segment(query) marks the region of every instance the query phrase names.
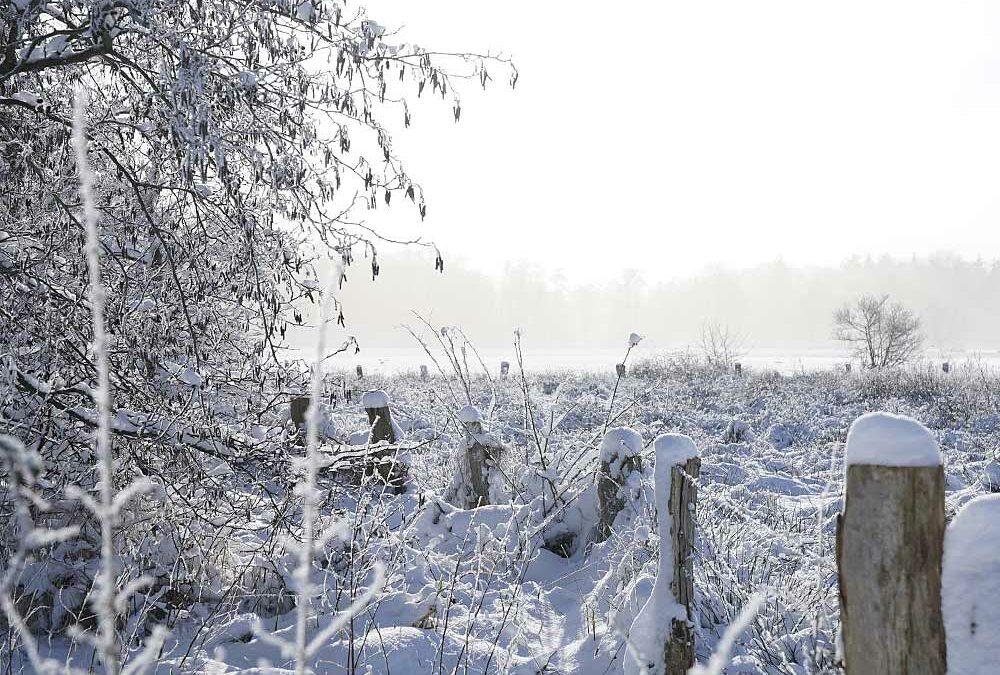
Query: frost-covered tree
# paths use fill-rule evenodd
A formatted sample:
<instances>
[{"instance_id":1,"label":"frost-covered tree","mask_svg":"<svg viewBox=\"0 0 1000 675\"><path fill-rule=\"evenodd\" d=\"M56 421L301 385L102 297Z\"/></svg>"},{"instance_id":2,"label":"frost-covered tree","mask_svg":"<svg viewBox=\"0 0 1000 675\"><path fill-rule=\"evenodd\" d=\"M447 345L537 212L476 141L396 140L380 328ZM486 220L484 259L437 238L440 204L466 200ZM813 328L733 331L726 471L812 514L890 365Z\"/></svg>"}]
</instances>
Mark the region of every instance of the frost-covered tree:
<instances>
[{"instance_id":1,"label":"frost-covered tree","mask_svg":"<svg viewBox=\"0 0 1000 675\"><path fill-rule=\"evenodd\" d=\"M0 0L0 430L21 439L46 462L46 490L62 495L67 484L96 488L90 439L98 422L94 335L77 171L70 142L73 87L89 90L86 126L99 230L109 373L114 405L109 418L118 483L138 475L152 477L161 490L149 498L168 503L154 520L143 516L141 503L122 520L143 545L184 532L171 555L186 556L184 538L213 528L202 507L248 510L218 478L234 473L246 484L269 472L279 444L258 425L282 403L289 380L306 376L283 363L282 340L289 324L302 321L295 303L317 299L320 287L313 261L331 256L348 265L363 256L377 276L379 235L360 218L364 210L410 207L416 219L426 215L425 197L394 152L390 129L410 126L412 98L439 96L457 122L462 110L454 85L463 80L486 87L494 68L517 80L507 60L486 55L438 53L400 43L362 10L327 0ZM14 522L0 519L0 551L18 536ZM60 629L66 621L37 612L39 628ZM91 575L79 544L71 568ZM184 573L208 579L207 568L185 562ZM93 522L81 524L82 541L95 541ZM63 585L87 590L88 578ZM120 547L136 558L147 549ZM333 314L344 324L341 306Z\"/></svg>"},{"instance_id":2,"label":"frost-covered tree","mask_svg":"<svg viewBox=\"0 0 1000 675\"><path fill-rule=\"evenodd\" d=\"M407 201L421 217L427 212L423 194L394 153L388 125L411 123L407 96L438 95L451 103L456 121L462 112L452 81L472 77L484 86L491 78L486 66L505 62L481 56L442 54L392 42L384 28L361 12L331 1L151 0L11 0L0 7L0 329L8 399L15 391L86 426L93 423L91 344L74 168L68 148L71 86L77 81L91 90L88 128L100 215L113 379L118 406L130 411L158 411L171 418L168 430L160 420L118 416L114 432L218 449L206 437L235 451L240 441L218 434L215 412L204 405L203 391L226 384L232 391L237 417L254 417L257 403L245 399L263 390L268 376L280 382L280 343L289 323L302 320L291 303L317 295L313 259L332 253L349 264L360 251L378 275L377 235L358 220L358 209L388 208ZM27 423L35 428L54 422L48 413Z\"/></svg>"},{"instance_id":3,"label":"frost-covered tree","mask_svg":"<svg viewBox=\"0 0 1000 675\"><path fill-rule=\"evenodd\" d=\"M838 309L834 315L834 337L852 346L865 367L875 369L896 367L908 363L919 351L923 342L919 317L898 302L890 302L888 295L864 295Z\"/></svg>"}]
</instances>

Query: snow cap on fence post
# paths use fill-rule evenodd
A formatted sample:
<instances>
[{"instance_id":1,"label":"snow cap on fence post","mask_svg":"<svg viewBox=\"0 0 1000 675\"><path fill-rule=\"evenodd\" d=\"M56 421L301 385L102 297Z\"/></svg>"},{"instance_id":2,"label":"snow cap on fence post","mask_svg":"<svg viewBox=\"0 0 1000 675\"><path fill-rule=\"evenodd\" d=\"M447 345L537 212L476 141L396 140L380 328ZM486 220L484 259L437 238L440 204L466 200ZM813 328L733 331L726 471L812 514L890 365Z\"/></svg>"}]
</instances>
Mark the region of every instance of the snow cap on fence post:
<instances>
[{"instance_id":1,"label":"snow cap on fence post","mask_svg":"<svg viewBox=\"0 0 1000 675\"><path fill-rule=\"evenodd\" d=\"M944 509L944 475L940 452L933 436L922 424L910 418L886 413L871 413L858 418L849 429L845 454L846 482L843 508L836 527L844 671L849 675L903 672L920 675L944 675L946 669L944 629L942 615L941 576L945 522Z\"/></svg>"},{"instance_id":2,"label":"snow cap on fence post","mask_svg":"<svg viewBox=\"0 0 1000 675\"><path fill-rule=\"evenodd\" d=\"M687 436L676 434L664 434L655 439L654 488L659 539L659 558L655 582L650 596L631 626L628 638L628 651L624 664L625 675L637 675L647 672L651 675L685 675L695 662L694 642L692 625L693 571L694 512L697 493L696 479L700 469L700 459L694 442Z\"/></svg>"},{"instance_id":3,"label":"snow cap on fence post","mask_svg":"<svg viewBox=\"0 0 1000 675\"><path fill-rule=\"evenodd\" d=\"M949 673L956 675L970 675L997 671L1000 661L1000 550L1000 494L978 496L965 505L946 530L942 584L942 604L947 646Z\"/></svg>"},{"instance_id":4,"label":"snow cap on fence post","mask_svg":"<svg viewBox=\"0 0 1000 675\"><path fill-rule=\"evenodd\" d=\"M937 442L927 428L917 421L909 417L882 412L864 414L853 422L848 432L845 457L845 465L911 466L939 466L942 462Z\"/></svg>"}]
</instances>

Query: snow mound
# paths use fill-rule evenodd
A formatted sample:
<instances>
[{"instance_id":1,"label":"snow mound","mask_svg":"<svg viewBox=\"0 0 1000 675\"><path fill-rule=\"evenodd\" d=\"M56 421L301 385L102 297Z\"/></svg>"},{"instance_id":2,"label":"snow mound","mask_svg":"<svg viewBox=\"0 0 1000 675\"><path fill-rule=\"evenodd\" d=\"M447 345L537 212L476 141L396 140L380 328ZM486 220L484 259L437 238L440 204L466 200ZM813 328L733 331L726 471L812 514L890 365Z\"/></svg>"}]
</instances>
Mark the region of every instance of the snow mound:
<instances>
[{"instance_id":1,"label":"snow mound","mask_svg":"<svg viewBox=\"0 0 1000 675\"><path fill-rule=\"evenodd\" d=\"M467 405L462 408L458 413L459 421L465 424L470 424L483 421L480 411L475 406Z\"/></svg>"},{"instance_id":2,"label":"snow mound","mask_svg":"<svg viewBox=\"0 0 1000 675\"><path fill-rule=\"evenodd\" d=\"M197 387L201 385L203 380L202 376L192 368L168 361L163 364L169 373L180 381L190 386Z\"/></svg>"},{"instance_id":3,"label":"snow mound","mask_svg":"<svg viewBox=\"0 0 1000 675\"><path fill-rule=\"evenodd\" d=\"M1000 494L980 496L972 500L959 512L946 531L942 579L942 608L947 640L948 672L952 675L970 675L995 671L997 662L1000 658L1000 555L996 554L1000 546Z\"/></svg>"},{"instance_id":4,"label":"snow mound","mask_svg":"<svg viewBox=\"0 0 1000 675\"><path fill-rule=\"evenodd\" d=\"M984 467L983 474L983 487L991 492L1000 493L1000 461L992 461Z\"/></svg>"},{"instance_id":5,"label":"snow mound","mask_svg":"<svg viewBox=\"0 0 1000 675\"><path fill-rule=\"evenodd\" d=\"M381 408L389 407L390 400L389 396L384 390L373 390L363 394L361 401L362 407L366 409Z\"/></svg>"},{"instance_id":6,"label":"snow mound","mask_svg":"<svg viewBox=\"0 0 1000 675\"><path fill-rule=\"evenodd\" d=\"M850 427L847 438L846 464L917 467L915 466L941 466L942 460L938 445L932 434L919 422L909 417L880 412L860 416Z\"/></svg>"},{"instance_id":7,"label":"snow mound","mask_svg":"<svg viewBox=\"0 0 1000 675\"><path fill-rule=\"evenodd\" d=\"M601 443L599 452L600 462L609 466L609 473L611 477L619 477L625 459L639 456L643 447L641 436L632 429L625 427L617 427L608 430Z\"/></svg>"},{"instance_id":8,"label":"snow mound","mask_svg":"<svg viewBox=\"0 0 1000 675\"><path fill-rule=\"evenodd\" d=\"M727 444L736 443L753 442L756 438L749 425L745 422L739 419L733 418L727 425L723 433L722 442Z\"/></svg>"}]
</instances>

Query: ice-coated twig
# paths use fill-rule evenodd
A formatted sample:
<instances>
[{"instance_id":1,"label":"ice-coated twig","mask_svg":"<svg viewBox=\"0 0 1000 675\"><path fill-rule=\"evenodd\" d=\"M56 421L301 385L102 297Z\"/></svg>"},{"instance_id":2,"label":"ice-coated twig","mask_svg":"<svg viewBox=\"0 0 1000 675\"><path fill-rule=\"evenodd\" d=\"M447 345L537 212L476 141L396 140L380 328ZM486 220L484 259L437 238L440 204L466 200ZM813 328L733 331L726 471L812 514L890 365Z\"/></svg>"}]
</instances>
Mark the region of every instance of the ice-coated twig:
<instances>
[{"instance_id":1,"label":"ice-coated twig","mask_svg":"<svg viewBox=\"0 0 1000 675\"><path fill-rule=\"evenodd\" d=\"M117 496L114 487L114 459L111 443L112 408L106 331L104 317L106 296L101 277L100 242L98 224L99 215L94 194L94 175L89 165L86 129L87 90L80 84L75 89L73 114L72 141L77 169L86 234L84 250L88 272L88 301L90 305L94 337L93 350L97 375L97 385L93 396L97 411L96 450L99 494L96 500L77 489L76 495L99 520L101 535L101 561L93 603L97 617L97 635L79 634L93 643L106 672L110 675L130 675L143 672L152 663L166 635L162 628L156 629L140 651L123 671L116 627L120 610L125 607L129 595L148 582L142 577L119 592L116 587L118 557L114 541L114 529L119 512L128 500L151 487L150 481L137 481L127 486Z\"/></svg>"},{"instance_id":2,"label":"ice-coated twig","mask_svg":"<svg viewBox=\"0 0 1000 675\"><path fill-rule=\"evenodd\" d=\"M41 656L35 639L13 601L10 592L16 577L33 548L69 539L77 534L78 528L68 527L51 530L35 529L31 514L31 506L43 501L31 491L36 478L42 473L42 462L36 451L26 448L16 437L0 434L0 466L7 475L8 490L13 502L17 526L22 536L18 538L19 544L8 559L6 568L0 576L0 611L19 638L23 649L34 672L41 674L73 672L61 663Z\"/></svg>"},{"instance_id":3,"label":"ice-coated twig","mask_svg":"<svg viewBox=\"0 0 1000 675\"><path fill-rule=\"evenodd\" d=\"M96 594L94 602L98 623L97 648L107 673L114 674L120 672L119 655L116 636L115 581L116 553L113 538L113 458L110 444L111 404L107 343L104 321L105 293L101 278L100 247L98 227L98 213L93 193L94 176L90 168L87 155L86 121L87 93L83 86L78 86L75 93L72 139L78 173L80 195L83 206L86 235L85 253L88 271L89 288L88 299L90 303L94 336L93 350L97 374L97 385L95 396L98 418L96 450L100 488L100 508L97 512L101 531L101 566L96 583Z\"/></svg>"},{"instance_id":4,"label":"ice-coated twig","mask_svg":"<svg viewBox=\"0 0 1000 675\"><path fill-rule=\"evenodd\" d=\"M319 455L319 435L320 409L327 330L334 301L334 286L332 280L323 293L310 386L310 400L306 418L306 438L305 457L296 464L302 472L302 479L294 490L302 501L302 540L294 545L298 560L293 574L294 586L297 597L294 640L289 641L267 632L258 621L254 626L254 632L264 642L278 648L282 655L293 660L296 675L305 675L312 672L309 663L319 648L348 624L350 620L371 603L381 592L386 579L384 566L378 561L374 567L375 576L369 587L344 610L338 613L329 624L309 640L308 627L312 613L312 600L317 590L311 578L316 548L333 537L343 528L338 522L326 530L317 532L320 499L317 484L319 470L330 463ZM331 280L339 279L343 273L340 262Z\"/></svg>"}]
</instances>

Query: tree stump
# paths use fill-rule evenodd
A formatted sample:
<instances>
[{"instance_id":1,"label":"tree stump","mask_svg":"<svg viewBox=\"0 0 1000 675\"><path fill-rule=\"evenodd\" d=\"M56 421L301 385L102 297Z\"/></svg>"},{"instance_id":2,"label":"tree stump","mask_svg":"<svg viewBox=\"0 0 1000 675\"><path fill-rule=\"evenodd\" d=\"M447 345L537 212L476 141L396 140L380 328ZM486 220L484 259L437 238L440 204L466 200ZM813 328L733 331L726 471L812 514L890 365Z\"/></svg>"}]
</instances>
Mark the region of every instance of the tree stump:
<instances>
[{"instance_id":1,"label":"tree stump","mask_svg":"<svg viewBox=\"0 0 1000 675\"><path fill-rule=\"evenodd\" d=\"M290 399L290 414L291 420L298 428L306 423L306 416L310 401L310 397L306 396L297 396Z\"/></svg>"},{"instance_id":2,"label":"tree stump","mask_svg":"<svg viewBox=\"0 0 1000 675\"><path fill-rule=\"evenodd\" d=\"M600 447L600 456L597 477L597 491L599 506L599 519L595 538L598 542L606 540L611 533L616 515L626 506L623 488L632 472L641 470L641 461L642 441L638 433L628 428L621 427L608 430L605 435Z\"/></svg>"},{"instance_id":3,"label":"tree stump","mask_svg":"<svg viewBox=\"0 0 1000 675\"><path fill-rule=\"evenodd\" d=\"M459 419L465 428L466 440L464 456L459 459L459 468L461 481L469 492L469 502L467 506L474 507L490 504L490 469L499 458L501 450L499 443L484 432L481 414L478 409L470 405L463 408L459 413Z\"/></svg>"},{"instance_id":4,"label":"tree stump","mask_svg":"<svg viewBox=\"0 0 1000 675\"><path fill-rule=\"evenodd\" d=\"M946 672L945 641L942 616L941 577L945 523L944 502L944 475L937 446L931 434L915 420L877 412L857 419L848 434L846 457L847 475L843 510L838 520L837 545L844 666L847 675L906 673L913 675L942 675Z\"/></svg>"},{"instance_id":5,"label":"tree stump","mask_svg":"<svg viewBox=\"0 0 1000 675\"><path fill-rule=\"evenodd\" d=\"M389 394L381 390L366 392L362 398L362 406L366 411L371 429L369 443L374 445L380 442L386 442L393 445L397 440L391 417Z\"/></svg>"},{"instance_id":6,"label":"tree stump","mask_svg":"<svg viewBox=\"0 0 1000 675\"><path fill-rule=\"evenodd\" d=\"M372 456L379 474L385 482L401 493L408 474L408 467L397 458L398 448L395 444L399 441L391 416L389 395L382 390L368 391L362 397L362 406L366 411L370 428L369 444L372 448Z\"/></svg>"}]
</instances>

